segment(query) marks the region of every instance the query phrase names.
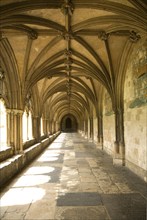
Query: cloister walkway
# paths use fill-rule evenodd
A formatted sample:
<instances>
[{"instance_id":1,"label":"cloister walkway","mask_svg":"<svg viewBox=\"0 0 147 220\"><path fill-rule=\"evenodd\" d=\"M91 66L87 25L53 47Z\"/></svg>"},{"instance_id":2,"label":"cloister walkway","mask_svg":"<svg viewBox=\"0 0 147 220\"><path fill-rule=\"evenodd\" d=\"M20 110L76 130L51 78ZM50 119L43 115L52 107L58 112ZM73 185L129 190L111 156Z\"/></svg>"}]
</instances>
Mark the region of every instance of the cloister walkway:
<instances>
[{"instance_id":1,"label":"cloister walkway","mask_svg":"<svg viewBox=\"0 0 147 220\"><path fill-rule=\"evenodd\" d=\"M146 220L146 184L139 178L124 167L117 167L113 166L112 158L104 152L96 148L94 144L81 137L78 133L61 133L54 142L52 142L44 152L39 156L8 184L3 189L1 192L0 214L2 220L8 220L12 219L17 220L50 220L48 219L56 220L60 219L71 220L103 220L107 219L116 220Z\"/></svg>"}]
</instances>

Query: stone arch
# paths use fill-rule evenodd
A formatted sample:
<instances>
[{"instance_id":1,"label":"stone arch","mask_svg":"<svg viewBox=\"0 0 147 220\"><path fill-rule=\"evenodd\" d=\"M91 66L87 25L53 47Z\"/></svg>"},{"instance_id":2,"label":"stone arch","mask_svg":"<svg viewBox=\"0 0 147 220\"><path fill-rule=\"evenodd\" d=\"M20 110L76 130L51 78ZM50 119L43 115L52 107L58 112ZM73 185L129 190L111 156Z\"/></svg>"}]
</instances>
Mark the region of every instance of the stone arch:
<instances>
[{"instance_id":1,"label":"stone arch","mask_svg":"<svg viewBox=\"0 0 147 220\"><path fill-rule=\"evenodd\" d=\"M71 114L68 114L64 116L61 121L60 128L61 126L61 131L66 132L76 132L78 128L78 126L76 118Z\"/></svg>"},{"instance_id":2,"label":"stone arch","mask_svg":"<svg viewBox=\"0 0 147 220\"><path fill-rule=\"evenodd\" d=\"M7 118L6 118L7 116L6 111L5 100L2 98L0 98L0 135L1 133L0 138L0 150L4 149L6 147L7 143Z\"/></svg>"}]
</instances>

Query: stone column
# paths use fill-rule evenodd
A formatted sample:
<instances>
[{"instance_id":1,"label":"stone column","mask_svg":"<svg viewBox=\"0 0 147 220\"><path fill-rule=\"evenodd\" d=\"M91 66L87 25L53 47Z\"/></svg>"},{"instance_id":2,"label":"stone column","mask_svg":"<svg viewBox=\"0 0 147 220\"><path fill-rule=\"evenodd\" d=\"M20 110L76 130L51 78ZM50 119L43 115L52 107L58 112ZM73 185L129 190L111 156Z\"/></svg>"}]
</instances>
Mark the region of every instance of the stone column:
<instances>
[{"instance_id":1,"label":"stone column","mask_svg":"<svg viewBox=\"0 0 147 220\"><path fill-rule=\"evenodd\" d=\"M85 137L88 138L88 121L89 120L85 119Z\"/></svg>"},{"instance_id":2,"label":"stone column","mask_svg":"<svg viewBox=\"0 0 147 220\"><path fill-rule=\"evenodd\" d=\"M10 146L11 146L11 110L9 109L5 110L7 111L7 145Z\"/></svg>"},{"instance_id":3,"label":"stone column","mask_svg":"<svg viewBox=\"0 0 147 220\"><path fill-rule=\"evenodd\" d=\"M52 121L50 119L49 124L49 132L51 136L53 132L52 127Z\"/></svg>"},{"instance_id":4,"label":"stone column","mask_svg":"<svg viewBox=\"0 0 147 220\"><path fill-rule=\"evenodd\" d=\"M47 123L46 127L47 125L47 133L49 136L49 119L47 119L46 123Z\"/></svg>"},{"instance_id":5,"label":"stone column","mask_svg":"<svg viewBox=\"0 0 147 220\"><path fill-rule=\"evenodd\" d=\"M33 137L38 141L36 142L40 142L41 138L40 140L41 137L40 124L40 117L38 116L33 116Z\"/></svg>"},{"instance_id":6,"label":"stone column","mask_svg":"<svg viewBox=\"0 0 147 220\"><path fill-rule=\"evenodd\" d=\"M125 165L125 151L124 136L124 117L123 113L124 115L123 109L119 109L119 151L122 161L122 165Z\"/></svg>"},{"instance_id":7,"label":"stone column","mask_svg":"<svg viewBox=\"0 0 147 220\"><path fill-rule=\"evenodd\" d=\"M93 118L91 118L93 117L89 118L90 126L90 132L89 130L90 135L90 139L93 140Z\"/></svg>"},{"instance_id":8,"label":"stone column","mask_svg":"<svg viewBox=\"0 0 147 220\"><path fill-rule=\"evenodd\" d=\"M10 144L12 147L13 153L15 153L15 144L14 137L15 133L14 128L14 113L10 108Z\"/></svg>"},{"instance_id":9,"label":"stone column","mask_svg":"<svg viewBox=\"0 0 147 220\"><path fill-rule=\"evenodd\" d=\"M119 154L119 113L116 109L115 114L115 135L114 150L114 154Z\"/></svg>"},{"instance_id":10,"label":"stone column","mask_svg":"<svg viewBox=\"0 0 147 220\"><path fill-rule=\"evenodd\" d=\"M98 146L103 148L103 120L102 115L98 115Z\"/></svg>"},{"instance_id":11,"label":"stone column","mask_svg":"<svg viewBox=\"0 0 147 220\"><path fill-rule=\"evenodd\" d=\"M56 125L56 132L59 131L59 122L57 120Z\"/></svg>"},{"instance_id":12,"label":"stone column","mask_svg":"<svg viewBox=\"0 0 147 220\"><path fill-rule=\"evenodd\" d=\"M53 135L56 131L55 130L55 121L53 121L52 124L52 129Z\"/></svg>"},{"instance_id":13,"label":"stone column","mask_svg":"<svg viewBox=\"0 0 147 220\"><path fill-rule=\"evenodd\" d=\"M47 132L47 119L45 118L43 118L43 132L46 136Z\"/></svg>"},{"instance_id":14,"label":"stone column","mask_svg":"<svg viewBox=\"0 0 147 220\"><path fill-rule=\"evenodd\" d=\"M7 127L8 137L7 135L8 141L8 143L11 147L12 145L13 153L15 154L19 154L17 153L23 152L23 148L22 131L22 118L23 112L22 110L12 109L7 109Z\"/></svg>"},{"instance_id":15,"label":"stone column","mask_svg":"<svg viewBox=\"0 0 147 220\"><path fill-rule=\"evenodd\" d=\"M89 140L90 138L91 132L90 134L91 130L90 126L91 128L90 123L90 118L88 118L88 128L87 131L88 129L88 134L87 135Z\"/></svg>"},{"instance_id":16,"label":"stone column","mask_svg":"<svg viewBox=\"0 0 147 220\"><path fill-rule=\"evenodd\" d=\"M79 129L83 132L81 133L84 133L84 121L81 121L79 126L81 127L77 129Z\"/></svg>"},{"instance_id":17,"label":"stone column","mask_svg":"<svg viewBox=\"0 0 147 220\"><path fill-rule=\"evenodd\" d=\"M115 163L122 165L125 165L125 153L124 136L124 126L123 113L123 109L117 109L117 111L115 111L115 123L116 141L114 143L114 159Z\"/></svg>"},{"instance_id":18,"label":"stone column","mask_svg":"<svg viewBox=\"0 0 147 220\"><path fill-rule=\"evenodd\" d=\"M18 113L17 111L17 147L20 153L24 152L23 151L23 144L22 129L22 119L23 111L19 111Z\"/></svg>"},{"instance_id":19,"label":"stone column","mask_svg":"<svg viewBox=\"0 0 147 220\"><path fill-rule=\"evenodd\" d=\"M78 130L80 130L80 131L83 137L85 134L85 121L81 120L80 119L79 126L77 126Z\"/></svg>"}]
</instances>

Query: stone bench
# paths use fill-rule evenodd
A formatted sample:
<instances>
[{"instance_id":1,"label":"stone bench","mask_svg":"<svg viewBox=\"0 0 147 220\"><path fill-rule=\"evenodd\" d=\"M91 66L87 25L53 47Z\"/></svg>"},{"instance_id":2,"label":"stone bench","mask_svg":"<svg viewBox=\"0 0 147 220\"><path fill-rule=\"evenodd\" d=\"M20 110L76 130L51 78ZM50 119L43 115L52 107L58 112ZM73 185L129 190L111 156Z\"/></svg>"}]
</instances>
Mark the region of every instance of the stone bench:
<instances>
[{"instance_id":1,"label":"stone bench","mask_svg":"<svg viewBox=\"0 0 147 220\"><path fill-rule=\"evenodd\" d=\"M24 167L28 164L44 150L59 134L61 132L59 132L55 134L48 137L49 138L44 139L40 142L33 145L22 152L21 154L15 155L7 159L2 162L1 161L0 168L0 186L2 186L3 185L15 175L20 172L23 168Z\"/></svg>"}]
</instances>

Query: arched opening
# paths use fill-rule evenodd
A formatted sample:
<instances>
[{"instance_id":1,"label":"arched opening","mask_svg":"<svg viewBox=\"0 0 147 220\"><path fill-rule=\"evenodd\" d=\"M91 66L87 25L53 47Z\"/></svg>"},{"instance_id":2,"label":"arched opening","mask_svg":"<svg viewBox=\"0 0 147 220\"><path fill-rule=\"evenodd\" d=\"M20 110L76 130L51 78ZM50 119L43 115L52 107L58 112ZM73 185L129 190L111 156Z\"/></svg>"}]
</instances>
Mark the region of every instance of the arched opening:
<instances>
[{"instance_id":1,"label":"arched opening","mask_svg":"<svg viewBox=\"0 0 147 220\"><path fill-rule=\"evenodd\" d=\"M66 129L71 129L72 127L72 122L70 118L68 117L66 120Z\"/></svg>"},{"instance_id":2,"label":"arched opening","mask_svg":"<svg viewBox=\"0 0 147 220\"><path fill-rule=\"evenodd\" d=\"M23 114L23 142L25 142L32 139L33 138L32 129L32 116L31 111L28 111L27 113L26 109Z\"/></svg>"},{"instance_id":3,"label":"arched opening","mask_svg":"<svg viewBox=\"0 0 147 220\"><path fill-rule=\"evenodd\" d=\"M45 135L44 134L43 127L43 120L42 116L40 120L41 128L41 136Z\"/></svg>"},{"instance_id":4,"label":"arched opening","mask_svg":"<svg viewBox=\"0 0 147 220\"><path fill-rule=\"evenodd\" d=\"M0 99L0 135L1 133L0 138L0 150L4 149L7 145L7 116L4 100L2 99Z\"/></svg>"},{"instance_id":5,"label":"arched opening","mask_svg":"<svg viewBox=\"0 0 147 220\"><path fill-rule=\"evenodd\" d=\"M61 121L60 128L61 126L61 131L66 132L77 132L78 126L76 118L72 115L71 114L67 114L69 115L64 116Z\"/></svg>"}]
</instances>

